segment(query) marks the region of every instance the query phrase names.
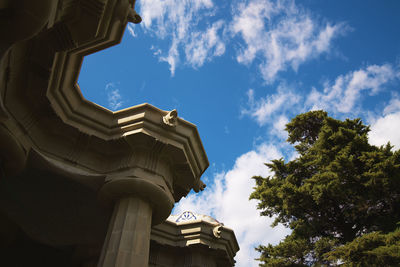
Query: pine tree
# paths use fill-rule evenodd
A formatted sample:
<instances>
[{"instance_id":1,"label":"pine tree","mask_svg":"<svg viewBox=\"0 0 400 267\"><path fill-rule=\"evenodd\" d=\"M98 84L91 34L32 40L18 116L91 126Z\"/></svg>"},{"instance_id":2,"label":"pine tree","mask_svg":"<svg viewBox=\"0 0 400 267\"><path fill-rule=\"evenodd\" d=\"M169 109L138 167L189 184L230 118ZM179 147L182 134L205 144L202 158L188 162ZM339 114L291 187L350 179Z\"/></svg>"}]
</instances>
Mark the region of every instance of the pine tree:
<instances>
[{"instance_id":1,"label":"pine tree","mask_svg":"<svg viewBox=\"0 0 400 267\"><path fill-rule=\"evenodd\" d=\"M293 144L298 154L297 158L286 163L281 158L266 164L274 174L269 177L253 177L257 183L250 198L258 200L258 208L263 216L275 216L274 226L280 223L292 229L292 233L276 246L259 246L261 266L372 266L376 265L387 266L400 266L400 213L400 151L394 151L389 142L386 146L378 147L368 144L369 127L364 125L360 119L342 121L331 118L323 111L313 111L296 116L286 127L289 142Z\"/></svg>"}]
</instances>

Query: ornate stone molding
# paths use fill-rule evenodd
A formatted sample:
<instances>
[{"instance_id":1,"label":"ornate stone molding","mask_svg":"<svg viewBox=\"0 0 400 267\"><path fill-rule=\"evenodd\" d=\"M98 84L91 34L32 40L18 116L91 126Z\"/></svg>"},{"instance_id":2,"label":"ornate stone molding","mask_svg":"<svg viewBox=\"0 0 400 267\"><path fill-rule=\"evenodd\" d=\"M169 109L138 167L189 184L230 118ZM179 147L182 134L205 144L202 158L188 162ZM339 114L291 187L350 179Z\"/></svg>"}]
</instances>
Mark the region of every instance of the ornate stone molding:
<instances>
[{"instance_id":1,"label":"ornate stone molding","mask_svg":"<svg viewBox=\"0 0 400 267\"><path fill-rule=\"evenodd\" d=\"M213 228L213 235L217 238L221 238L221 233L222 229L221 229L223 226L223 224L220 224L218 225Z\"/></svg>"},{"instance_id":2,"label":"ornate stone molding","mask_svg":"<svg viewBox=\"0 0 400 267\"><path fill-rule=\"evenodd\" d=\"M167 125L171 127L175 127L177 126L178 118L178 114L176 110L175 109L169 112L164 116L163 117L163 122Z\"/></svg>"}]
</instances>

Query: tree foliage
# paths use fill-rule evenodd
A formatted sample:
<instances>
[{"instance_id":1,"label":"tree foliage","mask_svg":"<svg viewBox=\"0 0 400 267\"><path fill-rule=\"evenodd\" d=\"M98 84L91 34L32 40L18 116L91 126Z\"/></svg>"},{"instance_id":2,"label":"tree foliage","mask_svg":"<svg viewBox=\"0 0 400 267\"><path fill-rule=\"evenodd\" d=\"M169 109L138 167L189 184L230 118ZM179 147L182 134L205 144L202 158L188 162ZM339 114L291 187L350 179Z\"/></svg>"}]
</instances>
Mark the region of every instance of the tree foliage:
<instances>
[{"instance_id":1,"label":"tree foliage","mask_svg":"<svg viewBox=\"0 0 400 267\"><path fill-rule=\"evenodd\" d=\"M400 151L393 151L390 144L378 148L368 143L369 127L364 125L360 119L342 121L331 118L323 111L314 111L296 116L286 127L289 142L294 145L299 157L285 164L284 159L278 159L266 164L274 174L269 177L254 177L257 186L249 198L258 200L258 208L263 216L275 216L274 226L280 223L292 229L292 233L277 245L260 246L262 266L367 266L381 265L388 266L400 266L399 247L400 230L396 230L400 221Z\"/></svg>"}]
</instances>

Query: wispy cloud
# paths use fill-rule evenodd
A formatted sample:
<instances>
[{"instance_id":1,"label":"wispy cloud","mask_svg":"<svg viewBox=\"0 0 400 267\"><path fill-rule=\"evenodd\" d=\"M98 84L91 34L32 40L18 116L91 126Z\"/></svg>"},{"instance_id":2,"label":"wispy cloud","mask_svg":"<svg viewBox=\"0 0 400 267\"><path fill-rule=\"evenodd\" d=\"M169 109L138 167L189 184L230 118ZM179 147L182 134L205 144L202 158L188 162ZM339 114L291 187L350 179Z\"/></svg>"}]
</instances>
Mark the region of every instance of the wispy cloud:
<instances>
[{"instance_id":1,"label":"wispy cloud","mask_svg":"<svg viewBox=\"0 0 400 267\"><path fill-rule=\"evenodd\" d=\"M221 56L225 51L225 44L222 40L219 34L221 30L224 23L221 19L210 26L205 32L195 32L191 34L190 40L185 49L185 53L188 64L189 64L195 67L201 67L205 61L210 61L213 57L217 56Z\"/></svg>"},{"instance_id":2,"label":"wispy cloud","mask_svg":"<svg viewBox=\"0 0 400 267\"><path fill-rule=\"evenodd\" d=\"M347 73L347 74L338 76L333 83L329 81L325 83L322 91L313 88L306 101L306 105L311 107L311 109L324 109L330 111L344 113L352 112L356 108L357 102L361 103L360 99L363 95L365 93L372 95L379 93L387 84L397 78L398 78L399 74L390 64L385 64L381 65L371 65L361 69Z\"/></svg>"},{"instance_id":3,"label":"wispy cloud","mask_svg":"<svg viewBox=\"0 0 400 267\"><path fill-rule=\"evenodd\" d=\"M159 52L156 55L160 61L169 63L171 75L174 75L177 66L182 63L195 68L200 67L206 62L224 54L227 46L234 41L241 48L236 58L239 63L250 64L257 58L259 63L260 74L267 83L274 82L279 72L287 70L289 66L296 71L300 65L308 60L319 57L321 54L329 52L333 39L347 31L348 27L341 23L336 24L322 23L312 17L308 12L297 6L293 0L266 0L232 1L230 17L220 18L217 8L212 0L147 0L138 2L138 8L143 20L141 25L147 33L153 34L158 38L169 42L168 49L158 47L154 50ZM128 31L135 37L135 33L131 26Z\"/></svg>"},{"instance_id":4,"label":"wispy cloud","mask_svg":"<svg viewBox=\"0 0 400 267\"><path fill-rule=\"evenodd\" d=\"M290 122L289 121L288 117L284 114L282 114L274 120L272 124L272 128L271 133L272 134L278 137L282 140L286 140L288 137L288 135L286 131L285 132L286 124Z\"/></svg>"},{"instance_id":5,"label":"wispy cloud","mask_svg":"<svg viewBox=\"0 0 400 267\"><path fill-rule=\"evenodd\" d=\"M138 35L136 35L134 27L135 27L133 23L128 23L127 28L129 33L132 37L136 37Z\"/></svg>"},{"instance_id":6,"label":"wispy cloud","mask_svg":"<svg viewBox=\"0 0 400 267\"><path fill-rule=\"evenodd\" d=\"M240 111L242 115L247 115L255 119L260 126L262 126L268 123L276 122L275 116L282 115L285 111L289 109L293 109L296 104L300 102L301 96L288 89L284 84L279 85L276 93L260 98L256 100L254 96L254 92L251 88L247 93L248 99L248 106Z\"/></svg>"},{"instance_id":7,"label":"wispy cloud","mask_svg":"<svg viewBox=\"0 0 400 267\"><path fill-rule=\"evenodd\" d=\"M391 84L400 80L400 71L390 64L383 64L381 65L370 65L360 69L338 76L332 81L326 81L320 89L313 87L304 97L298 93L281 83L278 87L275 93L257 98L255 96L255 91L251 89L247 91L247 106L240 110L241 114L248 116L255 120L261 126L267 126L270 130L271 137L277 137L282 140L286 139L287 135L284 129L289 118L303 112L320 109L330 112L331 116L342 117L344 116L353 118L368 113L370 118L370 124L372 125L371 142L382 145L391 139L393 144L400 143L397 133L398 128L394 125L400 125L398 120L400 112L400 99L398 94L392 92L392 98L390 102L387 106L375 111L370 110L365 110L362 99L367 96L391 92L384 89Z\"/></svg>"},{"instance_id":8,"label":"wispy cloud","mask_svg":"<svg viewBox=\"0 0 400 267\"><path fill-rule=\"evenodd\" d=\"M193 0L189 1L173 0L148 0L139 2L140 13L143 19L142 24L145 30L156 35L160 39L170 40L169 51L163 51L159 48L155 49L160 52L157 55L161 61L167 62L170 66L170 71L173 76L176 68L180 62L181 50L185 52L185 63L193 67L199 67L203 65L206 60L211 60L212 57L219 56L223 54L225 50L225 44L219 36L222 30L223 21L219 20L213 23L203 25L205 21L214 17L215 8L214 3L210 0Z\"/></svg>"},{"instance_id":9,"label":"wispy cloud","mask_svg":"<svg viewBox=\"0 0 400 267\"><path fill-rule=\"evenodd\" d=\"M384 115L388 115L388 114L400 111L400 95L399 97L398 93L393 93L393 95L388 105L384 108L383 113Z\"/></svg>"},{"instance_id":10,"label":"wispy cloud","mask_svg":"<svg viewBox=\"0 0 400 267\"><path fill-rule=\"evenodd\" d=\"M107 102L108 106L107 107L113 111L115 111L119 109L122 106L123 102L122 97L119 90L114 83L108 83L105 88L107 95Z\"/></svg>"},{"instance_id":11,"label":"wispy cloud","mask_svg":"<svg viewBox=\"0 0 400 267\"><path fill-rule=\"evenodd\" d=\"M175 208L175 212L178 213L189 210L199 213L212 215L227 226L233 229L240 245L240 250L235 258L237 262L236 266L259 266L255 260L259 255L254 248L261 244L276 244L285 236L289 234L289 230L282 226L278 226L274 228L270 227L274 219L266 217L261 217L256 207L258 203L254 200L249 201L249 197L255 184L251 177L257 175L267 176L271 173L264 163L282 156L279 150L274 146L263 143L253 150L246 153L237 158L235 164L231 170L214 175L214 185L208 185L208 187L200 196L192 194L180 201Z\"/></svg>"},{"instance_id":12,"label":"wispy cloud","mask_svg":"<svg viewBox=\"0 0 400 267\"><path fill-rule=\"evenodd\" d=\"M294 1L251 0L239 3L234 10L233 20L231 24L231 30L233 34L241 36L245 44L239 52L237 59L238 63L248 64L252 63L256 58L261 61L259 68L261 74L264 80L268 83L274 82L279 72L286 70L289 67L296 71L300 65L308 60L315 58L329 51L333 39L347 30L344 24L326 24L324 25L311 17L307 12L295 5Z\"/></svg>"},{"instance_id":13,"label":"wispy cloud","mask_svg":"<svg viewBox=\"0 0 400 267\"><path fill-rule=\"evenodd\" d=\"M230 131L228 126L224 126L224 133L226 134L230 134Z\"/></svg>"}]
</instances>

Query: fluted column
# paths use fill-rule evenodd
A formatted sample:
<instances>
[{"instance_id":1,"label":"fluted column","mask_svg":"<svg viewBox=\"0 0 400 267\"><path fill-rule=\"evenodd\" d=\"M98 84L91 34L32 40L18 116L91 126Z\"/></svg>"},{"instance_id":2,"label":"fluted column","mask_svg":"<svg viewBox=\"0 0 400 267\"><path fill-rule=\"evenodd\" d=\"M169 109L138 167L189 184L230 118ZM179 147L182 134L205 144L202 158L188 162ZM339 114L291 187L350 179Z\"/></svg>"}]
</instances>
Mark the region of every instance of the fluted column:
<instances>
[{"instance_id":1,"label":"fluted column","mask_svg":"<svg viewBox=\"0 0 400 267\"><path fill-rule=\"evenodd\" d=\"M116 266L123 267L141 267L148 266L150 239L152 213L152 209L149 202L137 197L128 196L121 199L115 204L114 211L109 226L101 257L98 266L105 267L112 267Z\"/></svg>"}]
</instances>

